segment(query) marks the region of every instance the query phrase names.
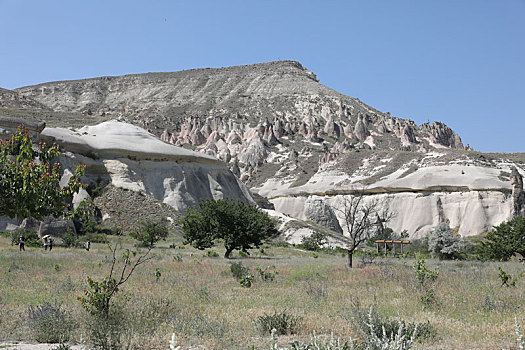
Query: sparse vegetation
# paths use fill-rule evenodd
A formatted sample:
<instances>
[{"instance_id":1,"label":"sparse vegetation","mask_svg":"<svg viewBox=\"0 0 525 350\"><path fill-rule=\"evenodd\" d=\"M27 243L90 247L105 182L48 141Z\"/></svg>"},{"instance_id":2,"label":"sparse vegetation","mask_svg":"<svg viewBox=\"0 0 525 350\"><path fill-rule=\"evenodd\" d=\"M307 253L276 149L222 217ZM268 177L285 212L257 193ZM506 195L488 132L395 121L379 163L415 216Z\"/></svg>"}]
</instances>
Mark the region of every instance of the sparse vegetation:
<instances>
[{"instance_id":1,"label":"sparse vegetation","mask_svg":"<svg viewBox=\"0 0 525 350\"><path fill-rule=\"evenodd\" d=\"M256 325L260 332L267 335L271 334L273 329L278 335L295 334L297 331L297 329L302 318L298 316L293 315L286 311L278 312L276 311L272 314L265 314L258 317L256 321Z\"/></svg>"},{"instance_id":2,"label":"sparse vegetation","mask_svg":"<svg viewBox=\"0 0 525 350\"><path fill-rule=\"evenodd\" d=\"M28 324L36 341L42 343L59 343L69 341L71 333L73 329L72 319L70 313L62 307L61 303L60 303L55 300L54 303L46 302L40 305L30 305L28 309Z\"/></svg>"},{"instance_id":3,"label":"sparse vegetation","mask_svg":"<svg viewBox=\"0 0 525 350\"><path fill-rule=\"evenodd\" d=\"M70 344L77 344L82 339L93 346L97 340L99 348L114 346L157 349L166 347L172 333L176 333L177 345L183 348L200 345L212 349L267 349L271 341L270 328L262 334L256 322L260 316L271 316L282 312L301 319L292 335L277 336L278 348L292 348L291 341L304 347L313 344L312 335L314 331L317 344L329 344L333 332L333 344L340 338L340 346L353 341L361 350L369 338L369 329L355 317L352 300L358 295L362 304L362 320L368 322L369 304L380 319L373 325L380 339L384 325L388 339L399 333L399 323L404 322L403 333L408 341L416 324L418 330L412 348L421 349L438 347L445 349L469 348L490 349L516 347L513 333L515 316L521 318L521 311L525 305L518 281L515 288L500 288L499 267L513 277L521 273L524 267L518 262L441 261L425 258L425 270L436 271L439 265L439 276L432 284L435 298L440 302L427 309L420 299L426 290L420 283L413 267L415 260L378 257L374 264L354 269L346 269L343 257L319 250L317 259L311 259L311 253L272 243L265 247L273 255L232 261L221 258L202 259L202 253L191 247L180 249L154 248L151 263L142 265L114 297L112 318L102 323L86 312L75 298L83 295L87 275L95 281L102 281L108 272L107 267L111 257L105 244L94 243L88 255L84 250L57 247L52 254L41 254L36 249L20 254L7 237L0 237L0 244L0 331L3 339L30 342L35 340L27 318L28 305L41 305L44 300L56 297L63 310L68 310L74 329L70 334ZM278 277L266 283L256 268L269 272L279 271ZM242 288L239 279L249 274L256 275L250 288ZM123 249L133 250L133 239L122 236ZM232 278L231 266L239 266L239 277ZM217 246L216 251L222 256L226 249ZM485 329L482 335L478 330L481 323ZM174 245L179 246L182 238L178 237ZM109 241L114 243L117 237L109 236ZM157 269L162 273L157 282ZM60 266L59 272L54 270L55 264ZM173 243L171 235L166 245ZM174 261L177 255L183 261Z\"/></svg>"},{"instance_id":4,"label":"sparse vegetation","mask_svg":"<svg viewBox=\"0 0 525 350\"><path fill-rule=\"evenodd\" d=\"M325 233L316 231L309 236L305 236L302 238L300 247L307 250L313 251L317 251L324 247L328 242L327 240L327 236Z\"/></svg>"}]
</instances>

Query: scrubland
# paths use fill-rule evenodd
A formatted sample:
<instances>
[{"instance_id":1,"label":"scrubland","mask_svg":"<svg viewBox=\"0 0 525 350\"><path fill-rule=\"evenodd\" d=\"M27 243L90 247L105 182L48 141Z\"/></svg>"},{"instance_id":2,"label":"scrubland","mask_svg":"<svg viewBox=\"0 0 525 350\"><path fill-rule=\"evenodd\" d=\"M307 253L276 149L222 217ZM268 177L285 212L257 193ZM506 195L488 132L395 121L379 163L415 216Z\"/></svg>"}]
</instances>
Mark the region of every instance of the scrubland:
<instances>
[{"instance_id":1,"label":"scrubland","mask_svg":"<svg viewBox=\"0 0 525 350\"><path fill-rule=\"evenodd\" d=\"M363 335L357 324L356 311L374 309L380 315L417 323L429 323L433 333L418 340L415 349L518 349L515 331L515 317L523 324L524 281L518 280L515 287L501 286L498 267L517 277L524 269L520 262L486 263L474 261L450 261L426 260L427 269L440 271L433 285L434 295L432 300L425 302L413 268L415 258L378 258L371 264L362 265L357 257L354 269L347 268L345 256L325 252L313 253L290 247L265 245L263 250L253 250L250 257L241 257L237 254L230 260L222 259L223 249L214 247L219 256L176 243L172 248L165 246L153 250L153 259L139 268L115 296L115 308L120 325L124 325L122 339L136 349L167 349L173 332L181 348L236 349L270 349L271 335L261 331L259 317L284 312L298 322L291 334L279 335L276 341L283 346L296 339L307 343L313 333L341 338L363 340ZM69 343L78 344L88 341L87 314L78 299L87 286L87 276L101 281L108 272L110 257L108 248L103 244L93 244L90 251L57 247L47 253L40 248L28 248L22 253L5 238L0 238L0 342L13 341L36 344L34 326L29 321L29 308L46 302L57 303L69 315L68 322L72 325ZM230 264L240 262L254 274L251 288L243 287L231 274ZM274 275L265 281L257 271L258 267ZM123 243L123 248L133 249L133 241Z\"/></svg>"}]
</instances>

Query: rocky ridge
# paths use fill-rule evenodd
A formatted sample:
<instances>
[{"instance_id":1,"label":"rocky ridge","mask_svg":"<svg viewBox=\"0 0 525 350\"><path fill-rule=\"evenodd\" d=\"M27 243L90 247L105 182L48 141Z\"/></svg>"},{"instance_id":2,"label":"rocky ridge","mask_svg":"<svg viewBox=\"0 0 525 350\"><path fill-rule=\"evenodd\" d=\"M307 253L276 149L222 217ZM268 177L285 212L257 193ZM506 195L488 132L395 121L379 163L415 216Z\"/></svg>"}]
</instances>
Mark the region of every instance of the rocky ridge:
<instances>
[{"instance_id":1,"label":"rocky ridge","mask_svg":"<svg viewBox=\"0 0 525 350\"><path fill-rule=\"evenodd\" d=\"M512 208L521 195L512 195L511 170L524 175L524 155L482 154L464 146L459 136L442 122L425 123L418 126L412 121L381 112L356 99L341 94L319 83L316 76L296 61L279 61L252 65L214 69L200 69L167 73L152 73L47 83L13 90L20 98L36 101L56 113L81 115L87 123L114 118L144 127L167 143L188 148L228 163L231 171L255 192L267 197L276 210L302 220L310 220L339 232L341 220L329 208L341 205L342 198L364 190L368 198L381 197L382 202L398 211L396 217L389 225L396 230L406 229L413 236L422 236L441 221L446 220L462 235L479 234L512 216ZM58 122L68 125L68 118L62 118Z\"/></svg>"}]
</instances>

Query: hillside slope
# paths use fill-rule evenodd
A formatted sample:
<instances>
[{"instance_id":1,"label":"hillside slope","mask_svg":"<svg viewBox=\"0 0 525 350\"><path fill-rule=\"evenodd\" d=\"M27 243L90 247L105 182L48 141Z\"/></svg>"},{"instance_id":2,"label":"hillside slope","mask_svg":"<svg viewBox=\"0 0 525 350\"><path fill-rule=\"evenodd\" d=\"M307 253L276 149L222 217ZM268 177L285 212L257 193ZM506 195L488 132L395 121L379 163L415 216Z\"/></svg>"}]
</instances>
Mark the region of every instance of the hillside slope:
<instances>
[{"instance_id":1,"label":"hillside slope","mask_svg":"<svg viewBox=\"0 0 525 350\"><path fill-rule=\"evenodd\" d=\"M369 199L380 198L385 206L395 209L397 215L390 224L397 231L406 229L413 236L422 236L441 221L447 221L462 235L478 234L511 217L514 205L509 175L514 167L518 173L525 174L524 154L482 154L464 146L459 135L443 123L436 122L417 125L412 121L381 112L354 98L343 95L319 83L315 75L296 61L279 61L251 65L213 69L197 69L178 72L138 74L46 83L14 90L20 98L38 102L53 112L53 125L64 126L77 125L80 119L88 125L113 118L143 127L166 142L204 153L228 163L233 173L254 191L269 198L278 211L306 220L327 224L325 208L315 215L320 200L330 207L339 207L343 198L363 189Z\"/></svg>"}]
</instances>

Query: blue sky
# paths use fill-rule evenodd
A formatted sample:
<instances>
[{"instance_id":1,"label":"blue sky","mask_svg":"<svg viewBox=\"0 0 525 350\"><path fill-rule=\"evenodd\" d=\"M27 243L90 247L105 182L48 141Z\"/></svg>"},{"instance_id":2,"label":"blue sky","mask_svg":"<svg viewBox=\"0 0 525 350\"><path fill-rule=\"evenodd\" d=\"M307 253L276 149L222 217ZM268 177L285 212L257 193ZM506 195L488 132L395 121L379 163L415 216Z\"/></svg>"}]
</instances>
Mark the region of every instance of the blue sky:
<instances>
[{"instance_id":1,"label":"blue sky","mask_svg":"<svg viewBox=\"0 0 525 350\"><path fill-rule=\"evenodd\" d=\"M388 0L334 1L251 0L96 1L52 1L0 0L0 87L12 88L49 81L156 71L173 71L192 68L219 67L284 59L297 60L315 73L323 84L395 116L412 119L418 123L435 120L444 122L460 134L464 142L483 152L525 152L524 132L525 108L525 0Z\"/></svg>"}]
</instances>

